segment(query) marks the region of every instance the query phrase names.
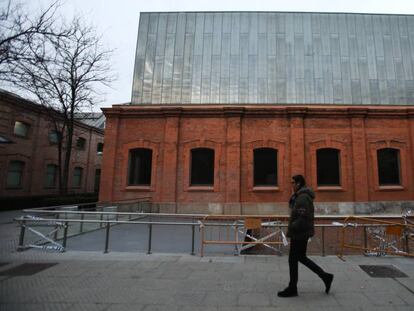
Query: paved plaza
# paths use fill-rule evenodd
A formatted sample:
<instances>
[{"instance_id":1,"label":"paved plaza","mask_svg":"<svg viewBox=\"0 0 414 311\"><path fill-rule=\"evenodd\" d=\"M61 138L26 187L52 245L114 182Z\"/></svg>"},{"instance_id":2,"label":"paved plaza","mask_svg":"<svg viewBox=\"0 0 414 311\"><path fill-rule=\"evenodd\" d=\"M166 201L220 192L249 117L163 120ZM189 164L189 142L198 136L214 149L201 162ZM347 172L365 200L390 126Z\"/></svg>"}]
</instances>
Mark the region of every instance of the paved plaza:
<instances>
[{"instance_id":1,"label":"paved plaza","mask_svg":"<svg viewBox=\"0 0 414 311\"><path fill-rule=\"evenodd\" d=\"M188 254L156 253L148 255L144 252L120 252L112 251L106 255L101 251L87 251L69 250L64 253L47 252L36 250L16 252L18 228L11 220L16 213L0 213L0 310L220 310L408 310L414 310L414 259L398 257L379 257L347 256L345 262L334 256L312 256L312 258L326 270L335 274L335 278L330 295L325 294L323 284L315 275L301 265L299 275L299 297L289 298L279 298L276 293L285 287L288 281L288 269L287 256L214 256L201 257ZM408 277L394 278L375 278L370 276L361 269L359 265L391 265L404 273ZM51 263L44 270L28 275L20 265L28 263L40 264Z\"/></svg>"}]
</instances>

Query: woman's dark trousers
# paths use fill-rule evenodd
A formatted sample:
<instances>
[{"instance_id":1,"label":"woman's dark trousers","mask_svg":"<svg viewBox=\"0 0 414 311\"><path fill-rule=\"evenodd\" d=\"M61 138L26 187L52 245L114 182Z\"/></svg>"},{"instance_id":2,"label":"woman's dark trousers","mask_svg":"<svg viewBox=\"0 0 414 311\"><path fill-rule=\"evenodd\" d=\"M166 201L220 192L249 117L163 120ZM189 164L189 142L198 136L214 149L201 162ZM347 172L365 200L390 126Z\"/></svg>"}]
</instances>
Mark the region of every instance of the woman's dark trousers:
<instances>
[{"instance_id":1,"label":"woman's dark trousers","mask_svg":"<svg viewBox=\"0 0 414 311\"><path fill-rule=\"evenodd\" d=\"M316 273L322 280L325 274L324 270L306 256L307 244L307 240L291 240L289 256L289 264L290 280L289 287L297 289L298 275L298 262L300 262L311 270Z\"/></svg>"}]
</instances>

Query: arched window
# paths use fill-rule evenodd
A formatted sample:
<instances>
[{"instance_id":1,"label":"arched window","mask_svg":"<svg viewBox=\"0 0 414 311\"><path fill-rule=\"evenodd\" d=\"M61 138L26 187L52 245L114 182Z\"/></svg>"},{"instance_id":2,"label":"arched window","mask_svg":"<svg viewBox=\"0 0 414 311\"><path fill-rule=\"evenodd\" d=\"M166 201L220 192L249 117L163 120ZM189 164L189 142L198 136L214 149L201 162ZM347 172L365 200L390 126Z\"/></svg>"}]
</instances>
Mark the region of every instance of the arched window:
<instances>
[{"instance_id":1,"label":"arched window","mask_svg":"<svg viewBox=\"0 0 414 311\"><path fill-rule=\"evenodd\" d=\"M152 156L152 149L138 148L130 150L129 155L128 181L128 185L150 185L151 183Z\"/></svg>"},{"instance_id":2,"label":"arched window","mask_svg":"<svg viewBox=\"0 0 414 311\"><path fill-rule=\"evenodd\" d=\"M50 188L56 187L57 177L58 170L58 166L53 164L48 164L46 170L46 174L45 187Z\"/></svg>"},{"instance_id":3,"label":"arched window","mask_svg":"<svg viewBox=\"0 0 414 311\"><path fill-rule=\"evenodd\" d=\"M73 177L72 184L74 188L78 188L81 187L83 174L83 168L79 167L75 167Z\"/></svg>"},{"instance_id":4,"label":"arched window","mask_svg":"<svg viewBox=\"0 0 414 311\"><path fill-rule=\"evenodd\" d=\"M277 186L277 150L272 148L258 148L253 150L254 164L254 186Z\"/></svg>"},{"instance_id":5,"label":"arched window","mask_svg":"<svg viewBox=\"0 0 414 311\"><path fill-rule=\"evenodd\" d=\"M9 165L9 167L7 177L6 186L12 188L18 188L22 186L23 176L24 169L25 163L21 161L11 161Z\"/></svg>"},{"instance_id":6,"label":"arched window","mask_svg":"<svg viewBox=\"0 0 414 311\"><path fill-rule=\"evenodd\" d=\"M340 186L340 151L337 149L329 148L317 149L317 186Z\"/></svg>"},{"instance_id":7,"label":"arched window","mask_svg":"<svg viewBox=\"0 0 414 311\"><path fill-rule=\"evenodd\" d=\"M390 148L385 148L377 150L378 173L379 179L379 185L401 185L400 166L400 152L398 149Z\"/></svg>"},{"instance_id":8,"label":"arched window","mask_svg":"<svg viewBox=\"0 0 414 311\"><path fill-rule=\"evenodd\" d=\"M207 186L214 185L214 150L206 148L197 148L191 150L191 176L190 185L196 185Z\"/></svg>"}]
</instances>

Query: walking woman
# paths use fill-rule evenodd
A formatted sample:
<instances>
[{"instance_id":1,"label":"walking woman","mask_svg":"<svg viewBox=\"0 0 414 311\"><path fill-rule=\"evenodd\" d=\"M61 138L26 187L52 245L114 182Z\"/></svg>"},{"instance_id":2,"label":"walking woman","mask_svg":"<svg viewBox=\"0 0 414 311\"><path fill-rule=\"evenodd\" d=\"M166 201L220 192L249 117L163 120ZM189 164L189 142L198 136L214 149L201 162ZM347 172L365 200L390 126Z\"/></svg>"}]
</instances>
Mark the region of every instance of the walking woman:
<instances>
[{"instance_id":1,"label":"walking woman","mask_svg":"<svg viewBox=\"0 0 414 311\"><path fill-rule=\"evenodd\" d=\"M314 235L314 208L313 201L315 196L313 190L307 187L303 175L294 175L292 179L293 194L290 199L289 203L290 213L287 235L290 239L289 264L290 281L288 287L282 291L278 292L278 297L291 297L298 296L297 288L298 276L298 262L300 262L319 276L325 284L325 291L328 295L333 279L333 274L328 273L307 257L306 254L308 239Z\"/></svg>"}]
</instances>

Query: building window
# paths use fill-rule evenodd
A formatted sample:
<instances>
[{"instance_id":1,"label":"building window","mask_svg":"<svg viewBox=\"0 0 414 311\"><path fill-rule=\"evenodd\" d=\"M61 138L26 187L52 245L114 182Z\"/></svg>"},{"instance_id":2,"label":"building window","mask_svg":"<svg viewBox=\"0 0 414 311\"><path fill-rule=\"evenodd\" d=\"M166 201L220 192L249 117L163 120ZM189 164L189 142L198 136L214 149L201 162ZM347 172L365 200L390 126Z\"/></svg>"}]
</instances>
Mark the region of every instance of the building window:
<instances>
[{"instance_id":1,"label":"building window","mask_svg":"<svg viewBox=\"0 0 414 311\"><path fill-rule=\"evenodd\" d=\"M86 139L82 138L83 137L79 137L77 140L76 145L77 149L80 150L84 150L86 145Z\"/></svg>"},{"instance_id":2,"label":"building window","mask_svg":"<svg viewBox=\"0 0 414 311\"><path fill-rule=\"evenodd\" d=\"M61 133L57 131L51 131L49 134L49 142L52 144L56 144L58 143L60 138L61 138Z\"/></svg>"},{"instance_id":3,"label":"building window","mask_svg":"<svg viewBox=\"0 0 414 311\"><path fill-rule=\"evenodd\" d=\"M74 171L72 184L74 188L78 188L81 187L82 180L83 174L83 168L79 167L75 167Z\"/></svg>"},{"instance_id":4,"label":"building window","mask_svg":"<svg viewBox=\"0 0 414 311\"><path fill-rule=\"evenodd\" d=\"M22 187L23 174L25 163L21 161L11 161L10 163L8 172L7 177L6 186L10 188L18 188Z\"/></svg>"},{"instance_id":5,"label":"building window","mask_svg":"<svg viewBox=\"0 0 414 311\"><path fill-rule=\"evenodd\" d=\"M97 154L100 155L103 153L103 149L104 145L103 143L98 143L97 146Z\"/></svg>"},{"instance_id":6,"label":"building window","mask_svg":"<svg viewBox=\"0 0 414 311\"><path fill-rule=\"evenodd\" d=\"M28 137L29 130L30 126L27 124L19 121L15 121L14 128L14 134L17 136L24 137Z\"/></svg>"},{"instance_id":7,"label":"building window","mask_svg":"<svg viewBox=\"0 0 414 311\"><path fill-rule=\"evenodd\" d=\"M130 150L129 157L129 166L128 173L129 171L128 182L129 185L144 185L149 186L151 183L152 156L152 149L138 148L136 149Z\"/></svg>"},{"instance_id":8,"label":"building window","mask_svg":"<svg viewBox=\"0 0 414 311\"><path fill-rule=\"evenodd\" d=\"M272 148L257 148L259 149L254 149L253 153L254 161L253 159L254 165L254 186L277 186L277 150Z\"/></svg>"},{"instance_id":9,"label":"building window","mask_svg":"<svg viewBox=\"0 0 414 311\"><path fill-rule=\"evenodd\" d=\"M317 149L317 186L340 186L340 151L337 149L329 148Z\"/></svg>"},{"instance_id":10,"label":"building window","mask_svg":"<svg viewBox=\"0 0 414 311\"><path fill-rule=\"evenodd\" d=\"M57 177L58 170L58 166L53 164L49 164L48 166L47 164L45 187L49 188L53 188L56 187Z\"/></svg>"},{"instance_id":11,"label":"building window","mask_svg":"<svg viewBox=\"0 0 414 311\"><path fill-rule=\"evenodd\" d=\"M214 185L214 150L206 148L197 148L191 150L191 174L190 185L195 186L210 186Z\"/></svg>"},{"instance_id":12,"label":"building window","mask_svg":"<svg viewBox=\"0 0 414 311\"><path fill-rule=\"evenodd\" d=\"M390 148L385 148L377 150L378 171L379 181L379 185L401 185L400 166L400 152L398 149Z\"/></svg>"}]
</instances>

